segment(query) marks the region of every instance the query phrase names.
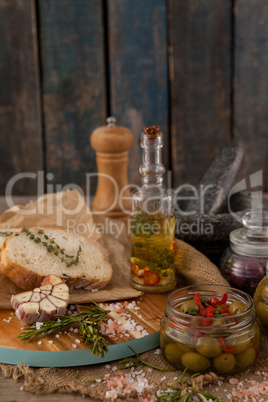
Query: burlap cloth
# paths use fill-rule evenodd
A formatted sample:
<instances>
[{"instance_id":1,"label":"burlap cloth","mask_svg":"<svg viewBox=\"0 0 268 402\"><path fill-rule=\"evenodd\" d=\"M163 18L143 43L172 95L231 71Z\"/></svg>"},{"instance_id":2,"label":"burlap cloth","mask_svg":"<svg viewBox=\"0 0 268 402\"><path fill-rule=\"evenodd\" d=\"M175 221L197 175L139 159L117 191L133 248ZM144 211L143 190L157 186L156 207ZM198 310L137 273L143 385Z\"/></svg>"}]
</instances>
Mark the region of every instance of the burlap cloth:
<instances>
[{"instance_id":1,"label":"burlap cloth","mask_svg":"<svg viewBox=\"0 0 268 402\"><path fill-rule=\"evenodd\" d=\"M131 373L131 368L120 370L118 360L112 363L68 368L35 368L27 367L22 364L17 366L4 364L0 364L2 372L5 377L11 377L16 381L20 381L23 386L23 390L36 394L43 394L55 392L64 393L77 393L91 398L91 400L113 400L110 394L105 394L109 389L109 382L103 380L108 373L115 377ZM176 239L175 246L175 262L178 275L178 283L182 286L193 284L218 284L227 285L216 266L209 261L205 256L189 245L181 241ZM172 372L165 372L143 366L138 366L137 371L143 370L145 377L148 381L149 387L146 392L149 395L156 395L157 390L162 389L170 385L175 385L174 377L179 375L180 371ZM266 337L262 335L261 339L260 354L258 360L250 370L268 371L268 341ZM140 355L152 365L163 367L170 367L156 350L152 350ZM189 379L189 384L193 381L193 385L197 388L205 384L217 382L219 378L213 373L212 373ZM136 397L138 396L137 392L134 388L125 398ZM125 248L128 242L124 234L121 238ZM246 374L243 373L236 376L239 378ZM95 382L89 382L89 380L102 380ZM105 246L109 248L109 243L106 242ZM119 400L125 397L118 395Z\"/></svg>"}]
</instances>

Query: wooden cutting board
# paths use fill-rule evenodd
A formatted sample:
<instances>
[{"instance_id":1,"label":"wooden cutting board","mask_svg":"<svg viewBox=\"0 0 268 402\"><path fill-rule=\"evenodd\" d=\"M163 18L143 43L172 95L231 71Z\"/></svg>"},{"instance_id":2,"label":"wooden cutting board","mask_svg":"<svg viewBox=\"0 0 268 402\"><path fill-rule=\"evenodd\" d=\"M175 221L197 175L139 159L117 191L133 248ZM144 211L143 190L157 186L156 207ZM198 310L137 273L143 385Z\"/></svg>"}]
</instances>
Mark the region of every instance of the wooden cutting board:
<instances>
[{"instance_id":1,"label":"wooden cutting board","mask_svg":"<svg viewBox=\"0 0 268 402\"><path fill-rule=\"evenodd\" d=\"M15 315L13 310L0 310L0 363L17 364L24 363L32 366L51 367L62 367L95 364L106 362L123 358L133 354L127 346L131 346L136 352L141 353L159 346L159 336L160 320L164 312L166 301L168 294L165 294L146 294L139 298L128 300L129 305L125 305L123 311L119 310L119 312L111 311L107 318L117 322L121 325L128 321L133 320L134 330L128 329L125 334L120 333L104 335L108 345L108 352L103 360L99 357L93 356L87 346L83 344L78 333L73 331L68 330L62 333L57 337L55 334L44 337L34 341L20 341L17 337L23 331L23 327ZM109 306L116 302L103 303L103 308L110 310ZM144 329L150 334L145 335ZM121 301L117 303L125 303Z\"/></svg>"}]
</instances>

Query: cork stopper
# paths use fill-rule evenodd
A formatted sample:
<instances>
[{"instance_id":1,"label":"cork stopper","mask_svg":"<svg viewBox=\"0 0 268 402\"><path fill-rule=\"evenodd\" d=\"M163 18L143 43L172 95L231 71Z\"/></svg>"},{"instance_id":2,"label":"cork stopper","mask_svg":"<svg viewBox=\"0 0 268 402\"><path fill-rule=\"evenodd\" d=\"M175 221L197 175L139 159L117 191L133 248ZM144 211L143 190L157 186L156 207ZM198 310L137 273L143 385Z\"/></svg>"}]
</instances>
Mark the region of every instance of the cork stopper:
<instances>
[{"instance_id":1,"label":"cork stopper","mask_svg":"<svg viewBox=\"0 0 268 402\"><path fill-rule=\"evenodd\" d=\"M160 131L160 127L157 125L154 125L150 126L144 127L144 133L145 133L147 138L152 140L157 138L158 137L162 137L162 135Z\"/></svg>"}]
</instances>

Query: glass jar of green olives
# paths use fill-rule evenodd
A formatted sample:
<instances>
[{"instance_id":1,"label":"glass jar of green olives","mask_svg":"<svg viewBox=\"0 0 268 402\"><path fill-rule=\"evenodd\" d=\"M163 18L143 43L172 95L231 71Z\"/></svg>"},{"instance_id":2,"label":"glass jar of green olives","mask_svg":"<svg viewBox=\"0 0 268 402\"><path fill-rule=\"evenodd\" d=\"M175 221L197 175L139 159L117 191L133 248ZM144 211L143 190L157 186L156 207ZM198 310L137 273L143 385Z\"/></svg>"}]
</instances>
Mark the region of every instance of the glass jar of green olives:
<instances>
[{"instance_id":1,"label":"glass jar of green olives","mask_svg":"<svg viewBox=\"0 0 268 402\"><path fill-rule=\"evenodd\" d=\"M168 297L165 312L160 324L160 346L165 359L173 366L182 370L186 368L191 372L202 373L208 370L223 374L231 374L245 370L254 362L259 352L260 331L255 319L255 311L252 298L244 292L230 287L211 285L197 285L182 288L171 293ZM195 295L200 294L202 305L210 306L209 301L221 299L227 292L227 302L225 299L225 313L218 313L211 317L199 315Z\"/></svg>"},{"instance_id":2,"label":"glass jar of green olives","mask_svg":"<svg viewBox=\"0 0 268 402\"><path fill-rule=\"evenodd\" d=\"M258 286L256 290L253 298L256 311L257 321L260 327L262 333L263 333L268 336L268 264L267 262L266 269L266 275L261 281Z\"/></svg>"}]
</instances>

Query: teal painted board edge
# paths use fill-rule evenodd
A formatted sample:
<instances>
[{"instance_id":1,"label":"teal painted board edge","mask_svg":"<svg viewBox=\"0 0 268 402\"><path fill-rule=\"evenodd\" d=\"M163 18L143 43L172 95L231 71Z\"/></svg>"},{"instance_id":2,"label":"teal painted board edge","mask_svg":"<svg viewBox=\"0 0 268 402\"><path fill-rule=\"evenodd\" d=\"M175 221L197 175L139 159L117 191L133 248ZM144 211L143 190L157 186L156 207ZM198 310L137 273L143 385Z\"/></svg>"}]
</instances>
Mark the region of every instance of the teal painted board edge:
<instances>
[{"instance_id":1,"label":"teal painted board edge","mask_svg":"<svg viewBox=\"0 0 268 402\"><path fill-rule=\"evenodd\" d=\"M127 347L130 346L139 354L160 346L160 336L159 331L145 337L118 344L109 346L108 351L103 359L92 355L90 349L48 352L49 351L33 351L5 348L0 348L0 362L3 363L16 365L22 363L34 367L69 367L104 363L125 358L133 355L132 351Z\"/></svg>"}]
</instances>

